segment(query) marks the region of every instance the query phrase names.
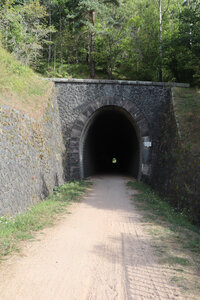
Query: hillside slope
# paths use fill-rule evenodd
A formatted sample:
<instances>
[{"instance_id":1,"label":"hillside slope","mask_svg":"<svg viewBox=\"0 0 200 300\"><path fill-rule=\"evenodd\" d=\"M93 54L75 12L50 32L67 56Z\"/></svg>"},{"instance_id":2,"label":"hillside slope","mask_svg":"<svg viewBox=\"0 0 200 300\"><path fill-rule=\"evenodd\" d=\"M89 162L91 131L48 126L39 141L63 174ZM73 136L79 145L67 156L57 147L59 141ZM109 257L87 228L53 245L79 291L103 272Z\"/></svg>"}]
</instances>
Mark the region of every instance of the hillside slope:
<instances>
[{"instance_id":1,"label":"hillside slope","mask_svg":"<svg viewBox=\"0 0 200 300\"><path fill-rule=\"evenodd\" d=\"M173 143L171 139L168 140L169 145L172 142L173 146L170 150L172 154L166 153L169 161L165 163L171 164L171 169L168 175L166 187L166 194L168 194L171 203L178 208L178 210L188 215L191 220L196 224L200 224L200 205L199 201L200 195L200 184L199 186L200 178L200 90L192 88L185 89L181 88L173 88L173 109L175 113L179 136L177 142ZM172 129L176 131L177 127Z\"/></svg>"},{"instance_id":2,"label":"hillside slope","mask_svg":"<svg viewBox=\"0 0 200 300\"><path fill-rule=\"evenodd\" d=\"M43 80L28 67L24 66L1 47L0 48L0 105L8 105L21 111L36 119L39 119L44 111L46 104L51 93L52 87L52 83Z\"/></svg>"},{"instance_id":3,"label":"hillside slope","mask_svg":"<svg viewBox=\"0 0 200 300\"><path fill-rule=\"evenodd\" d=\"M182 146L187 150L194 154L200 155L200 90L192 88L187 89L179 88L174 88L174 103L175 111L177 116L181 138Z\"/></svg>"},{"instance_id":4,"label":"hillside slope","mask_svg":"<svg viewBox=\"0 0 200 300\"><path fill-rule=\"evenodd\" d=\"M63 183L63 172L62 159L65 149L63 144L60 120L57 102L52 89L53 84L43 80L30 69L22 65L4 50L0 47L0 148L0 216L5 215L12 215L23 211L48 195L52 192L54 187Z\"/></svg>"}]
</instances>

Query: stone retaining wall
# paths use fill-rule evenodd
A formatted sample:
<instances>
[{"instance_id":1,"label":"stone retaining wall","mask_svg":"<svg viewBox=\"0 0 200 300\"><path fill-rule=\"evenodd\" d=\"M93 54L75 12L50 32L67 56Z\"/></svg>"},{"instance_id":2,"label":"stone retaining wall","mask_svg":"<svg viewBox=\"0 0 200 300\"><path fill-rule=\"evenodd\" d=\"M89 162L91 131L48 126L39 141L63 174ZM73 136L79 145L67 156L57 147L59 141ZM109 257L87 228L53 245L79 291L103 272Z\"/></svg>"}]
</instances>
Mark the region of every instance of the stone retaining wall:
<instances>
[{"instance_id":1,"label":"stone retaining wall","mask_svg":"<svg viewBox=\"0 0 200 300\"><path fill-rule=\"evenodd\" d=\"M135 123L141 149L140 154L141 165L140 170L141 178L156 186L160 182L160 178L168 163L163 157L162 145L169 130L174 134L172 123L176 124L170 121L167 126L163 125L167 116L171 115L171 97L170 92L171 88L170 84L160 83L96 80L71 80L55 79L56 95L48 103L42 119L38 122L19 111L7 106L0 107L0 215L15 214L24 210L50 194L55 186L61 184L66 180L81 179L81 149L84 138L83 134L92 117L98 109L108 106L114 106L125 111ZM167 170L166 177L170 176ZM166 184L164 179L163 184Z\"/></svg>"},{"instance_id":2,"label":"stone retaining wall","mask_svg":"<svg viewBox=\"0 0 200 300\"><path fill-rule=\"evenodd\" d=\"M41 120L37 122L21 112L14 109L8 106L2 106L0 109L0 215L16 214L23 211L35 203L40 199L44 198L52 192L55 185L59 185L63 183L63 174L62 157L65 150L62 139L60 121L56 99L49 99L46 109L46 111Z\"/></svg>"}]
</instances>

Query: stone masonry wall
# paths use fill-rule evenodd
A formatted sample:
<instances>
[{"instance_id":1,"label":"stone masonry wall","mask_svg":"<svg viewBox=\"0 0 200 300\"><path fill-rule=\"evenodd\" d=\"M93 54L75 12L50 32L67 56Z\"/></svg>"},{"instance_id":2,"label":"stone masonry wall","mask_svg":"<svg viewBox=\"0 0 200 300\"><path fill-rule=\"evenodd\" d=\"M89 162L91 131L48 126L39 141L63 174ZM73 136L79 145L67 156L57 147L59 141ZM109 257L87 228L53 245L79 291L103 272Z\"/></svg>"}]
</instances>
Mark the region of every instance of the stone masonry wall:
<instances>
[{"instance_id":1,"label":"stone masonry wall","mask_svg":"<svg viewBox=\"0 0 200 300\"><path fill-rule=\"evenodd\" d=\"M63 170L62 161L65 150L62 138L59 114L56 100L52 98L47 104L46 111L41 120L37 122L26 115L8 106L2 106L0 109L0 215L16 214L23 211L35 203L40 199L44 198L52 192L55 185L59 185L63 183Z\"/></svg>"},{"instance_id":2,"label":"stone masonry wall","mask_svg":"<svg viewBox=\"0 0 200 300\"><path fill-rule=\"evenodd\" d=\"M170 88L162 83L142 83L122 81L81 80L63 80L56 79L55 84L57 92L57 96L61 119L62 129L64 139L67 150L65 158L65 174L67 179L76 179L80 178L80 172L77 166L80 165L78 154L80 147L79 142L73 132L80 131L83 121L87 123L85 116L89 119L96 108L102 107L104 105L116 105L120 107L124 107L128 112L132 109L131 104L136 108L132 115L134 116L135 112L139 113L140 117L136 117L136 124L142 123L138 126L142 129L147 123L149 130L147 140L146 137L147 133L141 133L141 143L151 140L151 145L150 154L144 156L148 157L152 166L152 170L154 170L153 166L156 159L156 153L153 149L157 149L161 132L161 126L164 114L169 110L170 94ZM149 173L149 169L143 172ZM151 176L156 176L155 174L151 174Z\"/></svg>"},{"instance_id":3,"label":"stone masonry wall","mask_svg":"<svg viewBox=\"0 0 200 300\"><path fill-rule=\"evenodd\" d=\"M55 95L49 101L42 119L38 122L19 111L7 106L0 107L0 215L13 214L23 211L38 201L48 196L55 186L61 184L67 179L81 179L81 163L80 154L82 134L91 117L100 108L111 105L123 109L128 113L135 123L140 141L141 151L141 178L153 184L158 176L158 170L160 163L159 153L160 153L161 138L163 134L163 123L170 110L170 87L163 83L92 80L69 80L55 79Z\"/></svg>"},{"instance_id":4,"label":"stone masonry wall","mask_svg":"<svg viewBox=\"0 0 200 300\"><path fill-rule=\"evenodd\" d=\"M157 158L154 167L154 171L157 175L151 183L154 188L158 190L160 194L166 198L168 202L172 205L179 211L187 215L192 222L199 225L200 223L200 184L199 186L200 178L200 162L199 155L193 153L189 150L184 148L181 142L181 137L175 113L174 104L172 100L168 112L163 120L162 128L156 155Z\"/></svg>"}]
</instances>

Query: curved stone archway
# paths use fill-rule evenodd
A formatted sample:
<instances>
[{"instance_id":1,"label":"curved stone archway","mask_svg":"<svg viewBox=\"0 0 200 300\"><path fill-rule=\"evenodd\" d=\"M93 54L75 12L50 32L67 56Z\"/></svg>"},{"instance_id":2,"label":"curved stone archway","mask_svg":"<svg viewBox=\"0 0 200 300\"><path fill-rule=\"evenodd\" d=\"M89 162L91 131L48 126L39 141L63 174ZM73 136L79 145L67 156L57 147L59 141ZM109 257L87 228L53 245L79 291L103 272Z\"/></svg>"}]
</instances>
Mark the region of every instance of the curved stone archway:
<instances>
[{"instance_id":1,"label":"curved stone archway","mask_svg":"<svg viewBox=\"0 0 200 300\"><path fill-rule=\"evenodd\" d=\"M109 107L115 109L116 109L122 113L132 125L136 133L139 145L139 169L137 175L138 179L144 176L150 177L151 173L151 144L150 127L147 120L139 109L134 105L132 101L121 99L114 97L102 98L104 99L99 99L87 105L83 111L79 115L73 125L69 139L68 147L67 152L67 177L70 179L79 179L85 177L84 170L83 150L84 146L84 142L88 131L95 118L99 111L104 110Z\"/></svg>"},{"instance_id":2,"label":"curved stone archway","mask_svg":"<svg viewBox=\"0 0 200 300\"><path fill-rule=\"evenodd\" d=\"M81 177L84 178L92 175L101 174L117 174L128 175L139 178L141 166L140 140L139 130L131 115L124 109L118 106L111 106L107 105L100 108L94 112L86 124L82 132L80 142L80 163Z\"/></svg>"}]
</instances>

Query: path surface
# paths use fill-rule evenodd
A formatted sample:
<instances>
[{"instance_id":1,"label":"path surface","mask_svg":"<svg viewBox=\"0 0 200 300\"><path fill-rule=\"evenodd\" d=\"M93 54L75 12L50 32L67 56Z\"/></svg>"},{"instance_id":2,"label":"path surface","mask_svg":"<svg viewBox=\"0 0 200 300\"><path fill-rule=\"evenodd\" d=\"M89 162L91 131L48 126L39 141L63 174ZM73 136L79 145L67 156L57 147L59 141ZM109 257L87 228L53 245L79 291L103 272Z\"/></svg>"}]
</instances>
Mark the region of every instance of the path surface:
<instances>
[{"instance_id":1,"label":"path surface","mask_svg":"<svg viewBox=\"0 0 200 300\"><path fill-rule=\"evenodd\" d=\"M156 259L153 255L148 236L142 231L142 218L131 203L130 194L126 186L127 179L120 177L98 177L93 179L94 184L83 202L72 207L72 214L65 217L54 227L44 230L41 240L26 244L24 249L25 257L16 256L1 266L0 279L0 300L106 300L169 299L181 299L177 290L168 284L168 273L158 265Z\"/></svg>"}]
</instances>

